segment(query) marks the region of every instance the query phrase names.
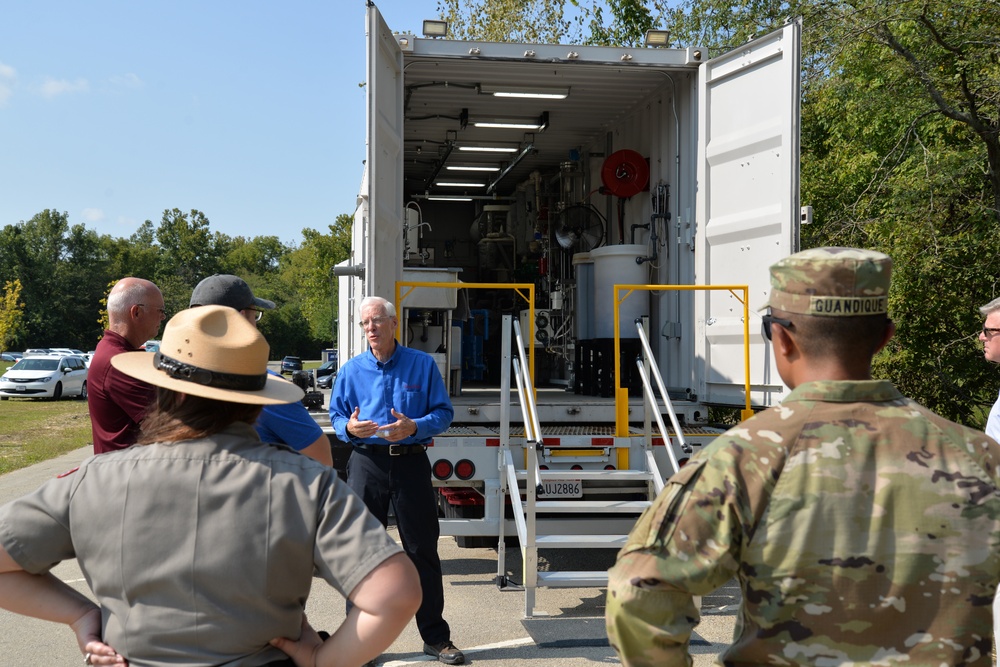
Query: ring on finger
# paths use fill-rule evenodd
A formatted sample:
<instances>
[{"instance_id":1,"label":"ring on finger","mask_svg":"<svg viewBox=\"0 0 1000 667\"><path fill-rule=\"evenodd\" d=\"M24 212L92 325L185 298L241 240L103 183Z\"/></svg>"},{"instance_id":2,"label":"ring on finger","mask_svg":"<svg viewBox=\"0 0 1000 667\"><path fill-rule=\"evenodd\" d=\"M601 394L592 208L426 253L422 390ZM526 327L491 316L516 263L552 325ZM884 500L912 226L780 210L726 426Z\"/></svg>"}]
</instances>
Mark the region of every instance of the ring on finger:
<instances>
[{"instance_id":1,"label":"ring on finger","mask_svg":"<svg viewBox=\"0 0 1000 667\"><path fill-rule=\"evenodd\" d=\"M93 664L91 660L92 656L92 653L88 652L85 656L85 665L91 665Z\"/></svg>"}]
</instances>

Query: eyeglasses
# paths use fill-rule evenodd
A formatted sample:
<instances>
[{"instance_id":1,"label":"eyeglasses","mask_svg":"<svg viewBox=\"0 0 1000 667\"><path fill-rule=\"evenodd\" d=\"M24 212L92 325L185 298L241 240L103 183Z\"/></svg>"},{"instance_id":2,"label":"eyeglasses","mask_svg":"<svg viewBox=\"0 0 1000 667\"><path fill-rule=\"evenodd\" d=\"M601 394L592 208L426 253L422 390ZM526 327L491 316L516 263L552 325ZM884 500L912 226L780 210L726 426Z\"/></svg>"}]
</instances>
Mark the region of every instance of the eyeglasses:
<instances>
[{"instance_id":1,"label":"eyeglasses","mask_svg":"<svg viewBox=\"0 0 1000 667\"><path fill-rule=\"evenodd\" d=\"M164 308L155 307L154 309L158 311L161 315L165 317L166 312ZM147 307L147 305L145 304L140 303L135 305L142 307Z\"/></svg>"},{"instance_id":2,"label":"eyeglasses","mask_svg":"<svg viewBox=\"0 0 1000 667\"><path fill-rule=\"evenodd\" d=\"M793 328L793 324L790 320L777 318L769 314L762 315L762 334L768 341L772 341L771 324L778 324L787 329Z\"/></svg>"},{"instance_id":3,"label":"eyeglasses","mask_svg":"<svg viewBox=\"0 0 1000 667\"><path fill-rule=\"evenodd\" d=\"M1000 334L1000 328L990 328L984 326L982 329L982 333L984 337L989 338L995 335Z\"/></svg>"},{"instance_id":4,"label":"eyeglasses","mask_svg":"<svg viewBox=\"0 0 1000 667\"><path fill-rule=\"evenodd\" d=\"M241 309L241 313L251 312L255 313L254 317L255 321L260 321L263 314L262 310L250 307L250 308Z\"/></svg>"},{"instance_id":5,"label":"eyeglasses","mask_svg":"<svg viewBox=\"0 0 1000 667\"><path fill-rule=\"evenodd\" d=\"M388 316L381 317L374 317L367 320L363 320L359 322L359 326L363 329L367 329L369 325L377 327L381 326L384 323L392 318Z\"/></svg>"}]
</instances>

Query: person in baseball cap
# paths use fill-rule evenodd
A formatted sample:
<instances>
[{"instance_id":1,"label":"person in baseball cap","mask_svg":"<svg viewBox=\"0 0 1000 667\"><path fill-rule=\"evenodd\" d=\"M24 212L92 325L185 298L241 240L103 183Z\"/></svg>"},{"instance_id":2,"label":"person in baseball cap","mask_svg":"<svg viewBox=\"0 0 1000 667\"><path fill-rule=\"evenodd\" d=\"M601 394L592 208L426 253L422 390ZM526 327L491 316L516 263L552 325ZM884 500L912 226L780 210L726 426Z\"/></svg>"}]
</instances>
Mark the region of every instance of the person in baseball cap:
<instances>
[{"instance_id":1,"label":"person in baseball cap","mask_svg":"<svg viewBox=\"0 0 1000 667\"><path fill-rule=\"evenodd\" d=\"M299 452L329 466L334 465L330 440L316 421L301 402L292 402L284 404L274 404L265 406L254 425L262 441L287 445ZM264 311L275 309L275 302L255 296L246 281L234 275L216 274L202 280L194 289L189 304L192 308L211 305L225 306L239 312L250 323L256 327ZM268 373L277 378L282 377L270 369Z\"/></svg>"},{"instance_id":2,"label":"person in baseball cap","mask_svg":"<svg viewBox=\"0 0 1000 667\"><path fill-rule=\"evenodd\" d=\"M202 280L194 289L189 303L190 307L209 305L217 305L226 306L242 312L249 311L254 311L256 320L259 320L263 311L276 309L275 303L269 300L255 297L246 281L234 275L224 274L216 274Z\"/></svg>"},{"instance_id":3,"label":"person in baseball cap","mask_svg":"<svg viewBox=\"0 0 1000 667\"><path fill-rule=\"evenodd\" d=\"M737 635L717 664L816 665L817 656L833 656L836 663L873 664L883 661L946 665L988 662L992 641L992 600L1000 578L1000 491L1000 445L982 433L944 419L902 395L890 381L872 378L871 357L887 343L896 329L888 315L892 261L883 253L857 248L826 247L804 250L770 266L771 288L761 329L783 381L793 390L780 403L735 426L691 458L637 522L609 575L606 612L608 638L626 666L691 663L688 642L700 618L694 600L738 577L743 598Z\"/></svg>"}]
</instances>

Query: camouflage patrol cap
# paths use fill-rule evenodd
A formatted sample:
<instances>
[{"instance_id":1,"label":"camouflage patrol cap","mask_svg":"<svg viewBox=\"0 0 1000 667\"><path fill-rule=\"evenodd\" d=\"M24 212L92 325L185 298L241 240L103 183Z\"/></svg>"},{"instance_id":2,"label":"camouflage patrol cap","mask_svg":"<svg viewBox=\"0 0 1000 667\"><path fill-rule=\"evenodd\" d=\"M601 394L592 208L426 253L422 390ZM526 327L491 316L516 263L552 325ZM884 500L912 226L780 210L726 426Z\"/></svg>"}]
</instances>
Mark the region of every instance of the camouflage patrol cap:
<instances>
[{"instance_id":1,"label":"camouflage patrol cap","mask_svg":"<svg viewBox=\"0 0 1000 667\"><path fill-rule=\"evenodd\" d=\"M837 317L873 315L888 313L887 300L890 282L892 260L889 256L875 251L842 247L823 247L801 251L779 261L770 267L771 283L771 294L765 306L789 313Z\"/></svg>"}]
</instances>

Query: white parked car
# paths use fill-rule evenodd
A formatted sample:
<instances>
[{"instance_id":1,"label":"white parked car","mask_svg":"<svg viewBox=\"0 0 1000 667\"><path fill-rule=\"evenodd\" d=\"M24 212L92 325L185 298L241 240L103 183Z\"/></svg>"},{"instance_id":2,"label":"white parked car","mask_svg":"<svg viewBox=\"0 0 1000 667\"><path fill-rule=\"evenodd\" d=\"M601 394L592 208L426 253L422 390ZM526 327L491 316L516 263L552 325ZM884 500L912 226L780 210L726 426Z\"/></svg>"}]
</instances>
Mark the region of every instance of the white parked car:
<instances>
[{"instance_id":1,"label":"white parked car","mask_svg":"<svg viewBox=\"0 0 1000 667\"><path fill-rule=\"evenodd\" d=\"M0 400L6 400L11 397L40 398L49 398L58 399L64 396L78 396L86 400L88 368L83 357L76 355L57 355L50 355L25 357L9 368L0 378Z\"/></svg>"}]
</instances>

